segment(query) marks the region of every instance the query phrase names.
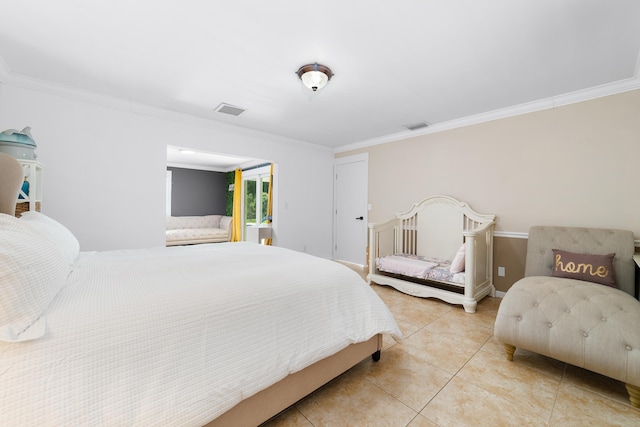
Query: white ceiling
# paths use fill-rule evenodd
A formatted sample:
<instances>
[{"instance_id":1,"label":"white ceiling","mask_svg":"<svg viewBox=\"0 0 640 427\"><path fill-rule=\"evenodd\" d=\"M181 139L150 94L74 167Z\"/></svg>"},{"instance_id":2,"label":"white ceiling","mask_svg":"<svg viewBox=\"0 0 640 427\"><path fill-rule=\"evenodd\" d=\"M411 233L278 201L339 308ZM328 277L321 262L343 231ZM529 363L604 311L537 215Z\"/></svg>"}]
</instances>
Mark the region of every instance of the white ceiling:
<instances>
[{"instance_id":1,"label":"white ceiling","mask_svg":"<svg viewBox=\"0 0 640 427\"><path fill-rule=\"evenodd\" d=\"M175 167L223 172L233 171L236 167L244 169L268 163L269 161L260 159L250 158L218 153L204 152L200 150L195 150L189 147L171 146L167 146L167 165Z\"/></svg>"},{"instance_id":2,"label":"white ceiling","mask_svg":"<svg viewBox=\"0 0 640 427\"><path fill-rule=\"evenodd\" d=\"M435 128L472 116L596 88L637 80L640 45L640 0L406 0L400 1L362 0L313 2L306 0L239 1L175 0L112 0L108 1L64 0L0 0L0 65L5 68L5 80L30 78L108 95L335 148L410 134L403 125L426 121ZM299 66L316 61L330 67L336 75L324 89L315 94L303 87L295 73ZM238 118L212 111L222 102L247 109Z\"/></svg>"}]
</instances>

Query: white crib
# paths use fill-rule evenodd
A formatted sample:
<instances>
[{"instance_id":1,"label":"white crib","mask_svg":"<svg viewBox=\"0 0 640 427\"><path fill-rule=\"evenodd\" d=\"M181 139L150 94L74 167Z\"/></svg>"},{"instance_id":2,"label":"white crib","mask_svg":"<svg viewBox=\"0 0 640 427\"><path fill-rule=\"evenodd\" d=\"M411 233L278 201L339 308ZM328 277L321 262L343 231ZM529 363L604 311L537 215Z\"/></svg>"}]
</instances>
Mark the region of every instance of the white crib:
<instances>
[{"instance_id":1,"label":"white crib","mask_svg":"<svg viewBox=\"0 0 640 427\"><path fill-rule=\"evenodd\" d=\"M495 221L495 215L486 215L477 213L466 204L448 196L437 195L427 198L413 205L407 212L396 214L395 218L379 224L369 224L369 267L368 282L391 286L400 291L418 297L431 297L440 299L449 303L463 305L466 312L474 313L479 300L488 295L495 296L495 288L492 281L493 265L493 232ZM447 279L420 278L382 271L377 266L382 257L400 255L422 259L427 258L441 260L440 266L447 269L462 244L464 244L464 279L457 276L455 280Z\"/></svg>"}]
</instances>

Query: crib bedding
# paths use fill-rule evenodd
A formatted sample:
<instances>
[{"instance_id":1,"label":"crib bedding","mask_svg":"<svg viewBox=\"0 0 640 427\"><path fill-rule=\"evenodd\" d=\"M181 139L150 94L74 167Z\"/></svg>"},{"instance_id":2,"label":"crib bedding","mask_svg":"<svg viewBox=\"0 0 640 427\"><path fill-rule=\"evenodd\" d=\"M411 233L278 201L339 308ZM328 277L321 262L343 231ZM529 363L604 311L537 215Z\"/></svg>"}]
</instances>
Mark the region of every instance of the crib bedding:
<instances>
[{"instance_id":1,"label":"crib bedding","mask_svg":"<svg viewBox=\"0 0 640 427\"><path fill-rule=\"evenodd\" d=\"M451 273L451 260L446 260L432 257L428 257L399 253L393 255L380 257L376 258L376 265L377 269L383 272L421 279L437 281L460 285L465 285L465 276L464 272L456 273Z\"/></svg>"},{"instance_id":2,"label":"crib bedding","mask_svg":"<svg viewBox=\"0 0 640 427\"><path fill-rule=\"evenodd\" d=\"M207 423L246 398L287 376L354 343L364 341L378 333L401 334L389 310L370 287L353 271L335 262L280 248L240 242L162 248L82 253L72 267L66 284L45 313L46 331L42 338L16 343L0 342L0 412L3 425L168 425L195 426Z\"/></svg>"},{"instance_id":3,"label":"crib bedding","mask_svg":"<svg viewBox=\"0 0 640 427\"><path fill-rule=\"evenodd\" d=\"M386 272L424 279L434 267L438 267L438 263L434 262L430 262L423 259L417 259L413 257L404 256L404 254L399 254L383 257L377 259L378 269Z\"/></svg>"}]
</instances>

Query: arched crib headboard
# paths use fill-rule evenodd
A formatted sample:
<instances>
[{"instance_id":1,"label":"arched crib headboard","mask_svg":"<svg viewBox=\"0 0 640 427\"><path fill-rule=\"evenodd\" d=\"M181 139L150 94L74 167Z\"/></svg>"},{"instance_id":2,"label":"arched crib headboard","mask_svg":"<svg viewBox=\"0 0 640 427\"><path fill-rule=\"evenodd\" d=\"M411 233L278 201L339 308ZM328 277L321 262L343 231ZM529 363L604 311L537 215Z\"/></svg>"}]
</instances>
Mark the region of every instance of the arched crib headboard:
<instances>
[{"instance_id":1,"label":"arched crib headboard","mask_svg":"<svg viewBox=\"0 0 640 427\"><path fill-rule=\"evenodd\" d=\"M395 253L401 253L426 256L444 259L452 259L463 242L465 232L473 231L488 224L493 224L496 215L487 215L476 212L467 204L448 196L436 195L415 203L408 211L396 214L398 222L396 230L396 245L394 249Z\"/></svg>"}]
</instances>

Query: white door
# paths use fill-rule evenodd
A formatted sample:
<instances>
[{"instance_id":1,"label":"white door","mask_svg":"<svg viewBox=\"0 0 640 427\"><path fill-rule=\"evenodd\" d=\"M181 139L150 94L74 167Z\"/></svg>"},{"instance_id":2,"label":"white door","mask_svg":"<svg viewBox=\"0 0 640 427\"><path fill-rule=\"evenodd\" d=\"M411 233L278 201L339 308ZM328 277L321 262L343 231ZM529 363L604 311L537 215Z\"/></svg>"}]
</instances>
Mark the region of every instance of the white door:
<instances>
[{"instance_id":1,"label":"white door","mask_svg":"<svg viewBox=\"0 0 640 427\"><path fill-rule=\"evenodd\" d=\"M365 154L336 159L334 169L335 218L334 227L334 258L340 260L365 266L366 260L367 234L367 203L368 181L368 156Z\"/></svg>"}]
</instances>

